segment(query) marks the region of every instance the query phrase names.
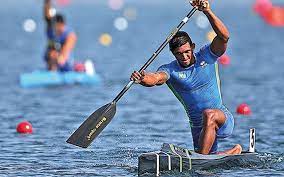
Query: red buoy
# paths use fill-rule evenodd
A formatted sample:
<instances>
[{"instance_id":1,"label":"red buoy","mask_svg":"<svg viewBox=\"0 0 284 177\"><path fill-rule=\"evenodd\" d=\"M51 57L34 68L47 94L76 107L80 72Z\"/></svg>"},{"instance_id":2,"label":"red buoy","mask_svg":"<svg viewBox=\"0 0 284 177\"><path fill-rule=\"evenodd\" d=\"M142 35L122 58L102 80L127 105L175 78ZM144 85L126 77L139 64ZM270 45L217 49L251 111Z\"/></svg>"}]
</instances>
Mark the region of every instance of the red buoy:
<instances>
[{"instance_id":1,"label":"red buoy","mask_svg":"<svg viewBox=\"0 0 284 177\"><path fill-rule=\"evenodd\" d=\"M31 123L27 122L29 121L23 121L25 122L20 122L17 126L17 132L20 133L27 134L31 134L33 130L32 131L32 127Z\"/></svg>"},{"instance_id":2,"label":"red buoy","mask_svg":"<svg viewBox=\"0 0 284 177\"><path fill-rule=\"evenodd\" d=\"M85 72L85 65L82 63L75 63L74 66L74 70L77 72Z\"/></svg>"},{"instance_id":3,"label":"red buoy","mask_svg":"<svg viewBox=\"0 0 284 177\"><path fill-rule=\"evenodd\" d=\"M272 26L279 27L283 27L284 25L284 9L283 7L279 7L275 6L264 16L264 20L269 24Z\"/></svg>"},{"instance_id":4,"label":"red buoy","mask_svg":"<svg viewBox=\"0 0 284 177\"><path fill-rule=\"evenodd\" d=\"M250 115L251 114L251 110L249 106L247 104L244 103L240 104L237 108L237 113L239 114L246 115Z\"/></svg>"},{"instance_id":5,"label":"red buoy","mask_svg":"<svg viewBox=\"0 0 284 177\"><path fill-rule=\"evenodd\" d=\"M226 66L230 64L230 57L227 55L225 54L221 56L218 60L219 63Z\"/></svg>"},{"instance_id":6,"label":"red buoy","mask_svg":"<svg viewBox=\"0 0 284 177\"><path fill-rule=\"evenodd\" d=\"M258 14L263 17L266 16L267 13L272 9L273 5L271 1L269 0L256 0L253 6L253 8L254 12Z\"/></svg>"},{"instance_id":7,"label":"red buoy","mask_svg":"<svg viewBox=\"0 0 284 177\"><path fill-rule=\"evenodd\" d=\"M272 26L279 27L283 27L284 25L284 7L280 6L274 6L271 1L272 0L256 0L255 5L254 3L253 9L257 14L261 16L264 21L268 24Z\"/></svg>"}]
</instances>

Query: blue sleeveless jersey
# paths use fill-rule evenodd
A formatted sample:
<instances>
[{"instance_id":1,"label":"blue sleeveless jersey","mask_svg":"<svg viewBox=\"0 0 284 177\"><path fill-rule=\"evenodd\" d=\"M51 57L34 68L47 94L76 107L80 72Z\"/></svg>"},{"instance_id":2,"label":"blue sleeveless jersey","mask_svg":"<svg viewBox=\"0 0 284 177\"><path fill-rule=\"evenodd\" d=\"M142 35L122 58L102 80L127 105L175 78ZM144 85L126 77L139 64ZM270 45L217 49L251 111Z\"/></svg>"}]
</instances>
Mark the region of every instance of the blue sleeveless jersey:
<instances>
[{"instance_id":1,"label":"blue sleeveless jersey","mask_svg":"<svg viewBox=\"0 0 284 177\"><path fill-rule=\"evenodd\" d=\"M202 127L202 112L206 109L224 109L220 89L220 83L218 71L218 63L216 62L218 58L211 50L209 45L205 45L201 50L194 54L195 58L195 63L189 67L185 68L181 67L177 60L171 62L171 63L163 65L159 67L158 71L164 71L168 76L167 85L178 99L183 105L189 117L190 122L192 127Z\"/></svg>"},{"instance_id":2,"label":"blue sleeveless jersey","mask_svg":"<svg viewBox=\"0 0 284 177\"><path fill-rule=\"evenodd\" d=\"M73 28L72 30L71 28L67 26L66 25L65 30L60 36L56 36L56 35L52 28L48 28L47 33L47 37L49 41L58 43L62 46L66 41L68 35L72 32L73 32Z\"/></svg>"},{"instance_id":3,"label":"blue sleeveless jersey","mask_svg":"<svg viewBox=\"0 0 284 177\"><path fill-rule=\"evenodd\" d=\"M48 28L47 30L47 34L46 34L48 39L48 43L56 43L56 46L60 45L58 46L61 48L63 46L67 39L67 36L72 32L74 32L73 29L67 26L66 25L65 30L60 36L56 36L56 35L52 28ZM72 68L71 64L74 58L73 56L73 52L72 51L69 55L69 57L65 65L61 66L59 66L59 70L62 71L67 71L72 70ZM45 59L47 60L47 51L45 55Z\"/></svg>"}]
</instances>

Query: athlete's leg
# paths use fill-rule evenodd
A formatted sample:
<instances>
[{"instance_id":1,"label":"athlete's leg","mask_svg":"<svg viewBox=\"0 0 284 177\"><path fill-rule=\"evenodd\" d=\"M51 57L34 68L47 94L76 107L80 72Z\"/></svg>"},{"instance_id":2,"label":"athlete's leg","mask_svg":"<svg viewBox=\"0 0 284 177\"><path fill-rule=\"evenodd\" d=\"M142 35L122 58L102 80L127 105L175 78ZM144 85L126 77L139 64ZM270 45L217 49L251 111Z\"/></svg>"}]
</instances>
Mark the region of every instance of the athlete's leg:
<instances>
[{"instance_id":1,"label":"athlete's leg","mask_svg":"<svg viewBox=\"0 0 284 177\"><path fill-rule=\"evenodd\" d=\"M217 132L224 124L226 122L227 118L222 110L216 109L207 109L203 111L203 129L202 129L199 141L199 147L200 145L199 153L204 154L209 154L213 144L217 136ZM223 152L223 153L230 154L239 154L241 151L241 147L240 145L236 145L236 146L229 150Z\"/></svg>"},{"instance_id":2,"label":"athlete's leg","mask_svg":"<svg viewBox=\"0 0 284 177\"><path fill-rule=\"evenodd\" d=\"M217 109L207 109L203 111L203 128L200 135L199 142L200 147L199 152L199 153L204 154L209 154L209 153L216 138L216 131L225 123L226 119L225 115L224 114L221 110Z\"/></svg>"}]
</instances>

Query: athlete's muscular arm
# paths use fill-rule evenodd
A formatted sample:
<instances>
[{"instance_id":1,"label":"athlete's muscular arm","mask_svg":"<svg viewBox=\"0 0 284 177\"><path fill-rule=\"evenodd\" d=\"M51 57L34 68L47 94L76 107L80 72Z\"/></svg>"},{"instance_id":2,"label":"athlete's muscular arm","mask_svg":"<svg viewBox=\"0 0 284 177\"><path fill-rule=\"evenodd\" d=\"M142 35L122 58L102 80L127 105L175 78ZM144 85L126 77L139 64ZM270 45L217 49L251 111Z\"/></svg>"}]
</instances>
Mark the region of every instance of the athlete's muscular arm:
<instances>
[{"instance_id":1,"label":"athlete's muscular arm","mask_svg":"<svg viewBox=\"0 0 284 177\"><path fill-rule=\"evenodd\" d=\"M224 54L226 50L228 41L229 39L229 32L228 30L221 20L214 14L210 8L210 6L208 0L193 0L192 5L198 7L200 11L204 11L203 12L207 17L213 29L217 35L212 42L210 46L211 47L211 51L218 56L220 56Z\"/></svg>"},{"instance_id":2,"label":"athlete's muscular arm","mask_svg":"<svg viewBox=\"0 0 284 177\"><path fill-rule=\"evenodd\" d=\"M51 6L51 0L45 0L44 3L45 1L44 6L44 10L43 8L44 12L44 17L46 22L49 28L50 25L51 27L51 21L52 17L50 12Z\"/></svg>"},{"instance_id":3,"label":"athlete's muscular arm","mask_svg":"<svg viewBox=\"0 0 284 177\"><path fill-rule=\"evenodd\" d=\"M77 37L75 33L73 32L69 34L66 40L66 41L62 47L61 51L60 51L58 59L58 63L62 65L66 63L67 59L68 59L71 52L75 46L77 39Z\"/></svg>"},{"instance_id":4,"label":"athlete's muscular arm","mask_svg":"<svg viewBox=\"0 0 284 177\"><path fill-rule=\"evenodd\" d=\"M131 76L130 80L135 81L135 83L137 83L147 87L153 87L151 86L161 85L165 83L168 79L168 77L166 73L161 71L153 73L148 72L147 74L145 71L143 71L140 73L136 71L134 71Z\"/></svg>"}]
</instances>

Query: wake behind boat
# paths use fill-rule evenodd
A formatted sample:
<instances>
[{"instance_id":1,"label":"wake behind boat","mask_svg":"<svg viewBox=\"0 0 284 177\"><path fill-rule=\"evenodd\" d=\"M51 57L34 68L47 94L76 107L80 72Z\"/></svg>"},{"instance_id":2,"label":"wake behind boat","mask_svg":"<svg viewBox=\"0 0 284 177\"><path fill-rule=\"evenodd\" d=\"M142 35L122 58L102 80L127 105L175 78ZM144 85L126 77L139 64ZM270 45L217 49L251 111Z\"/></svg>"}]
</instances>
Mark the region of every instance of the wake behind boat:
<instances>
[{"instance_id":1,"label":"wake behind boat","mask_svg":"<svg viewBox=\"0 0 284 177\"><path fill-rule=\"evenodd\" d=\"M217 154L207 155L200 154L193 151L170 144L164 143L160 151L145 153L139 156L138 168L138 172L139 176L146 174L154 174L158 177L162 172L169 171L174 171L185 172L185 171L217 168L224 167L244 167L257 165L260 161L260 157L258 155L255 151L255 129L250 129L250 147L248 151L243 151L241 154L233 155L222 154L222 155Z\"/></svg>"}]
</instances>

